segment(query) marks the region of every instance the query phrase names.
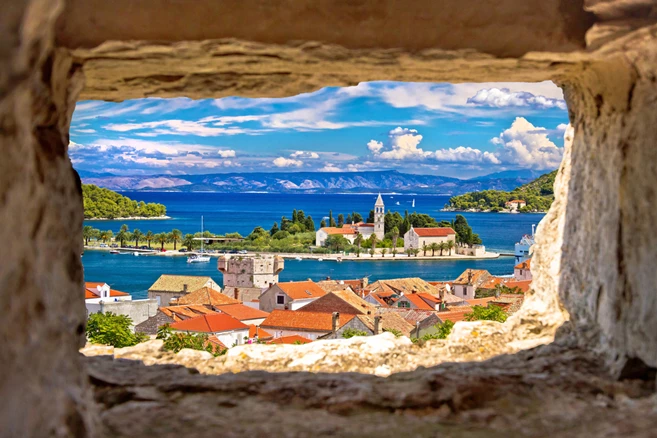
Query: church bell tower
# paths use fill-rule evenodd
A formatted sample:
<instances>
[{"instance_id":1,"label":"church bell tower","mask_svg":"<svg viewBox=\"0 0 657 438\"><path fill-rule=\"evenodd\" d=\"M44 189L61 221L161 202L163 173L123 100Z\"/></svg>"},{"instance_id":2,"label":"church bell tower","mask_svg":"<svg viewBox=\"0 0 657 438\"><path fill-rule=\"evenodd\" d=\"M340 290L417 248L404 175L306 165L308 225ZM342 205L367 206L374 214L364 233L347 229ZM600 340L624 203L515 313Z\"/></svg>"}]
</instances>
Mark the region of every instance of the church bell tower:
<instances>
[{"instance_id":1,"label":"church bell tower","mask_svg":"<svg viewBox=\"0 0 657 438\"><path fill-rule=\"evenodd\" d=\"M379 194L374 207L374 233L380 241L383 240L385 232L384 229L384 222L385 208L384 203L380 194Z\"/></svg>"}]
</instances>

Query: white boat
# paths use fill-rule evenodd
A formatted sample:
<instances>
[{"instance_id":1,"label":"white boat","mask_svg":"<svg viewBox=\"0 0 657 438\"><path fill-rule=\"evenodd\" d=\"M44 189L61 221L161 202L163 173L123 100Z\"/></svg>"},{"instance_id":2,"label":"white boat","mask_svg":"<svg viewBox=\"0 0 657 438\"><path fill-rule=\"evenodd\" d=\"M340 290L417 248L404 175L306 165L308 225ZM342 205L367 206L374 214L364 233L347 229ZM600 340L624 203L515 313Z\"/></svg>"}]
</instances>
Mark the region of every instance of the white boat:
<instances>
[{"instance_id":1,"label":"white boat","mask_svg":"<svg viewBox=\"0 0 657 438\"><path fill-rule=\"evenodd\" d=\"M400 205L400 202L398 201L397 200L396 205Z\"/></svg>"},{"instance_id":2,"label":"white boat","mask_svg":"<svg viewBox=\"0 0 657 438\"><path fill-rule=\"evenodd\" d=\"M412 204L412 208L415 208L415 200L413 197Z\"/></svg>"},{"instance_id":3,"label":"white boat","mask_svg":"<svg viewBox=\"0 0 657 438\"><path fill-rule=\"evenodd\" d=\"M295 260L300 261L302 261L302 258L300 257L296 257Z\"/></svg>"},{"instance_id":4,"label":"white boat","mask_svg":"<svg viewBox=\"0 0 657 438\"><path fill-rule=\"evenodd\" d=\"M194 254L190 255L187 259L187 263L201 263L210 262L210 256L206 255L203 254L204 250L204 239L201 239L201 254ZM203 215L201 218L201 237L203 237Z\"/></svg>"},{"instance_id":5,"label":"white boat","mask_svg":"<svg viewBox=\"0 0 657 438\"><path fill-rule=\"evenodd\" d=\"M516 264L523 262L530 258L530 253L531 249L535 242L535 225L532 225L532 234L523 236L520 241L515 244L515 250L514 255Z\"/></svg>"},{"instance_id":6,"label":"white boat","mask_svg":"<svg viewBox=\"0 0 657 438\"><path fill-rule=\"evenodd\" d=\"M323 261L323 258L318 258L317 260L321 262Z\"/></svg>"},{"instance_id":7,"label":"white boat","mask_svg":"<svg viewBox=\"0 0 657 438\"><path fill-rule=\"evenodd\" d=\"M137 252L134 252L133 255L134 256L138 256L141 255Z\"/></svg>"}]
</instances>

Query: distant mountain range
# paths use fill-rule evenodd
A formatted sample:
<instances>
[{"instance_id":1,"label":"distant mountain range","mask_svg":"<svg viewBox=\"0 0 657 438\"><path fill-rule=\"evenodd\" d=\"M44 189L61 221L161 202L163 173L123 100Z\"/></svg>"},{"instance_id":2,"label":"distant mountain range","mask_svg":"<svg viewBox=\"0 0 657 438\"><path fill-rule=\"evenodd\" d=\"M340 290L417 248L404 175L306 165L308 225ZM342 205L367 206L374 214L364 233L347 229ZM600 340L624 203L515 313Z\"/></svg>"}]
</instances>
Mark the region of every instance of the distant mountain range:
<instances>
[{"instance_id":1,"label":"distant mountain range","mask_svg":"<svg viewBox=\"0 0 657 438\"><path fill-rule=\"evenodd\" d=\"M508 191L533 180L541 173L530 171L507 171L467 180L441 176L408 174L395 171L375 171L352 173L332 172L238 173L195 175L164 175L120 176L107 173L97 173L80 170L78 172L83 182L118 191L225 192L316 193L365 193L378 192L417 193L455 195L475 191L494 189Z\"/></svg>"}]
</instances>

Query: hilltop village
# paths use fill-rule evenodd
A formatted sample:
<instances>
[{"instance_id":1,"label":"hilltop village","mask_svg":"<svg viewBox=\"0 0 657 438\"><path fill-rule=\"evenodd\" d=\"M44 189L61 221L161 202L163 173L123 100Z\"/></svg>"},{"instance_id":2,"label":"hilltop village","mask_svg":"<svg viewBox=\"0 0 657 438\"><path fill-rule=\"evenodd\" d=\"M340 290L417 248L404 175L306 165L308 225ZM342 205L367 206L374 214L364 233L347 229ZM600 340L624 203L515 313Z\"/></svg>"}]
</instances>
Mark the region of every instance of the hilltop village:
<instances>
[{"instance_id":1,"label":"hilltop village","mask_svg":"<svg viewBox=\"0 0 657 438\"><path fill-rule=\"evenodd\" d=\"M484 270L468 269L451 282L428 282L420 278L403 278L370 282L367 278L338 280L279 282L278 278L286 262L278 256L242 257L220 256L217 269L224 275L221 286L209 276L162 275L149 289L147 299L133 301L129 294L115 290L105 283L86 283L85 298L90 322L88 330L97 330L100 319L116 317L128 323L135 336L135 343L153 338L164 339L170 350L193 348L206 350L218 355L235 346L252 343L297 344L323 340L375 335L387 331L399 336L405 336L414 341L446 337L454 323L464 320L490 319L501 322L518 310L531 286L530 258L515 266L513 277L497 277Z\"/></svg>"}]
</instances>

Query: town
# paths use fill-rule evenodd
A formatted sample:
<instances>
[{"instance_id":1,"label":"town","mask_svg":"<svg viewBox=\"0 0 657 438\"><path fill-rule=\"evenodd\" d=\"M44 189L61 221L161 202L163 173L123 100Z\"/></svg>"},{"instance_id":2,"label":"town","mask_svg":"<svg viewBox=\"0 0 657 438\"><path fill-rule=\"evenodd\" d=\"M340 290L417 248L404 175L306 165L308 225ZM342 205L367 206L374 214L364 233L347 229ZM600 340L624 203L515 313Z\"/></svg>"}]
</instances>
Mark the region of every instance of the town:
<instances>
[{"instance_id":1,"label":"town","mask_svg":"<svg viewBox=\"0 0 657 438\"><path fill-rule=\"evenodd\" d=\"M129 294L115 290L105 283L86 283L85 294L87 312L90 319L88 330L90 341L102 341L102 337L94 339L94 331L103 318L120 318L135 334L133 343L155 338L170 340L169 348L175 351L185 348L203 349L218 355L235 346L256 343L285 344L302 344L325 339L341 339L356 336L371 336L386 332L408 337L414 341L446 337L454 323L464 320L488 319L502 322L521 307L525 293L531 288L531 257L516 264L513 277L497 277L484 270L468 269L451 282L429 282L419 278L403 278L370 282L367 278L280 282L279 275L286 263L281 256L223 256L218 258L217 266L224 278L221 286L209 276L162 275L149 287L147 299L133 300Z\"/></svg>"}]
</instances>

